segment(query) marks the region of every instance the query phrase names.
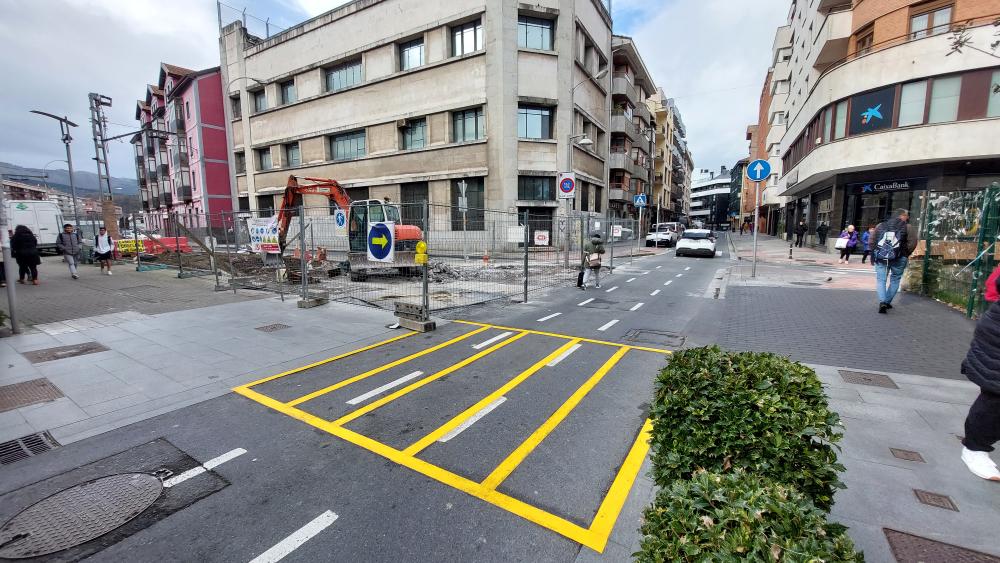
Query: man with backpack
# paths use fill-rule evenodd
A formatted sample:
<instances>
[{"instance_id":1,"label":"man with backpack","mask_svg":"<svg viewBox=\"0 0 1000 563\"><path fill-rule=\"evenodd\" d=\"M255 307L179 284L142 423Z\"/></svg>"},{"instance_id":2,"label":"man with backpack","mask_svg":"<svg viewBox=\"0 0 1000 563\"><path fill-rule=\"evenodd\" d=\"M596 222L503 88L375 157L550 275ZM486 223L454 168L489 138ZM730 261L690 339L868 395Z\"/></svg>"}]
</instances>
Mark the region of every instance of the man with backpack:
<instances>
[{"instance_id":1,"label":"man with backpack","mask_svg":"<svg viewBox=\"0 0 1000 563\"><path fill-rule=\"evenodd\" d=\"M917 241L915 236L911 238L908 234L909 211L901 208L896 210L893 216L877 226L874 233L870 238L870 243L872 247L872 258L876 271L876 288L879 301L879 314L887 314L887 310L892 309L892 301L897 293L903 273L908 263L908 258L915 248Z\"/></svg>"}]
</instances>

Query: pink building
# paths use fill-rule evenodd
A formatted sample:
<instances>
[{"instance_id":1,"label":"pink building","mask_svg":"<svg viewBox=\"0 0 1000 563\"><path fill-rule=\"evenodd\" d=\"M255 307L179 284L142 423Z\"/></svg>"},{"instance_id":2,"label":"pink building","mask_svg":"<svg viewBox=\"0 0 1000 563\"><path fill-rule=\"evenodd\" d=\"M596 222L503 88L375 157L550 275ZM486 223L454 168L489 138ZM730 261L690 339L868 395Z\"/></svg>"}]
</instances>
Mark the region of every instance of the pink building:
<instances>
[{"instance_id":1,"label":"pink building","mask_svg":"<svg viewBox=\"0 0 1000 563\"><path fill-rule=\"evenodd\" d=\"M135 148L137 176L144 210L147 214L147 227L161 230L168 228L170 214L177 213L188 227L203 227L208 225L208 217L233 210L229 172L225 116L219 67L196 71L162 63L157 85L147 85L145 99L138 101L135 115L142 129L131 139Z\"/></svg>"}]
</instances>

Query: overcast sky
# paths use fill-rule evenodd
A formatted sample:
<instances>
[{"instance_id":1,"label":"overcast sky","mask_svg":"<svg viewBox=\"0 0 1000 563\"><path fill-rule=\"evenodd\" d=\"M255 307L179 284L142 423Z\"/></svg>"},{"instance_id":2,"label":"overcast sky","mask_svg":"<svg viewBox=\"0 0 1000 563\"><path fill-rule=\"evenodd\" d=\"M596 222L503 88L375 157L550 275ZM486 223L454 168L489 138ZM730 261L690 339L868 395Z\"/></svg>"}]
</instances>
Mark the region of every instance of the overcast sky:
<instances>
[{"instance_id":1,"label":"overcast sky","mask_svg":"<svg viewBox=\"0 0 1000 563\"><path fill-rule=\"evenodd\" d=\"M113 98L113 105L107 112L111 136L136 130L135 102L144 96L146 84L157 81L160 61L195 69L218 66L217 13L213 0L3 0L0 35L5 41L0 53L0 75L5 76L0 114L0 161L34 167L64 168L64 153L56 121L29 113L33 109L66 116L79 125L73 132L73 157L76 170L95 171L87 94L95 91ZM716 169L722 164L729 166L747 154L746 125L756 120L759 93L768 64L774 29L783 24L789 0L754 0L752 12L744 0L614 0L615 33L632 35L655 81L677 102L683 116L696 167ZM344 2L337 0L227 0L222 19L232 22L243 9L280 27L287 27ZM112 176L135 177L132 147L125 140L109 145ZM264 35L264 22L250 19L251 32Z\"/></svg>"}]
</instances>

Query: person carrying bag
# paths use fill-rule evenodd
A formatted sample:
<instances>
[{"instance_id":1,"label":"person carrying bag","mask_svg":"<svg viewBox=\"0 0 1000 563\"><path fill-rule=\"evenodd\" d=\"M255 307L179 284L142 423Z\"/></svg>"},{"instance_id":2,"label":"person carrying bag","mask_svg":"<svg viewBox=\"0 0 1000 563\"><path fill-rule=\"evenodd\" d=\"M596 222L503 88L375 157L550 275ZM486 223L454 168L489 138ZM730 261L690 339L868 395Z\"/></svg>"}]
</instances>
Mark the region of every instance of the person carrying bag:
<instances>
[{"instance_id":1,"label":"person carrying bag","mask_svg":"<svg viewBox=\"0 0 1000 563\"><path fill-rule=\"evenodd\" d=\"M586 290L589 279L593 276L595 279L595 288L601 288L600 281L600 271L602 264L602 256L605 252L605 250L600 233L594 232L590 240L584 245L584 254L583 275L582 279L578 278L580 290Z\"/></svg>"}]
</instances>

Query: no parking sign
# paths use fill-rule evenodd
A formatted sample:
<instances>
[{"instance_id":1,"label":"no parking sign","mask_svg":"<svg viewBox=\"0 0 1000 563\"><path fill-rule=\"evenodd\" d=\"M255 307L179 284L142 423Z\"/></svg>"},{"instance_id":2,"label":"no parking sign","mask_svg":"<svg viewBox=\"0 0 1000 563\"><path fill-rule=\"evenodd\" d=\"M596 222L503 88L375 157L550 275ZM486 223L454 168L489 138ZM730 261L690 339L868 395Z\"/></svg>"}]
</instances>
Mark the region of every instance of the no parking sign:
<instances>
[{"instance_id":1,"label":"no parking sign","mask_svg":"<svg viewBox=\"0 0 1000 563\"><path fill-rule=\"evenodd\" d=\"M558 199L574 199L576 186L575 173L561 173L558 178Z\"/></svg>"}]
</instances>

